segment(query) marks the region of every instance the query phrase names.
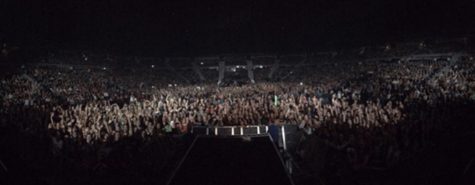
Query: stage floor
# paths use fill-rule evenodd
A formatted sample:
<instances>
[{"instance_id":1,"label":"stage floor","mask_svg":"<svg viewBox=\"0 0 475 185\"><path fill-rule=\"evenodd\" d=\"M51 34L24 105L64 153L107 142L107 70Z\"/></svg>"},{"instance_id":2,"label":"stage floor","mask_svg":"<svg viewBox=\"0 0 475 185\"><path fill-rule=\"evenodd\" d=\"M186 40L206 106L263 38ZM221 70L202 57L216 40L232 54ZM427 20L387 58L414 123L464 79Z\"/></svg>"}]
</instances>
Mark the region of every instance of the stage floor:
<instances>
[{"instance_id":1,"label":"stage floor","mask_svg":"<svg viewBox=\"0 0 475 185\"><path fill-rule=\"evenodd\" d=\"M292 185L291 180L287 174L279 156L272 143L269 137L253 137L251 141L244 141L241 137L224 138L202 137L197 138L183 161L172 178L169 182L170 185L224 185L261 185L265 184L274 185Z\"/></svg>"}]
</instances>

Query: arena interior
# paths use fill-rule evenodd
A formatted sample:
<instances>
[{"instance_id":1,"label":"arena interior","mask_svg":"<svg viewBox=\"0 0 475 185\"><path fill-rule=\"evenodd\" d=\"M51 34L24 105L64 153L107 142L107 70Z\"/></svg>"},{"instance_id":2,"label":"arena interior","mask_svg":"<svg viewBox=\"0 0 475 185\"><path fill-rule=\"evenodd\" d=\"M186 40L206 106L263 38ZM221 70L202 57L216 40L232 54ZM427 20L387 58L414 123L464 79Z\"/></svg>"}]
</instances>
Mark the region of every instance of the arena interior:
<instances>
[{"instance_id":1,"label":"arena interior","mask_svg":"<svg viewBox=\"0 0 475 185\"><path fill-rule=\"evenodd\" d=\"M191 184L206 185L217 184L345 185L460 184L475 184L475 12L475 3L470 1L439 2L435 1L414 2L410 1L381 2L368 0L348 1L283 2L277 1L202 2L102 1L85 0L70 2L59 1L23 3L16 1L0 2L0 50L0 184L38 184L51 185L74 184L147 184L170 185Z\"/></svg>"}]
</instances>

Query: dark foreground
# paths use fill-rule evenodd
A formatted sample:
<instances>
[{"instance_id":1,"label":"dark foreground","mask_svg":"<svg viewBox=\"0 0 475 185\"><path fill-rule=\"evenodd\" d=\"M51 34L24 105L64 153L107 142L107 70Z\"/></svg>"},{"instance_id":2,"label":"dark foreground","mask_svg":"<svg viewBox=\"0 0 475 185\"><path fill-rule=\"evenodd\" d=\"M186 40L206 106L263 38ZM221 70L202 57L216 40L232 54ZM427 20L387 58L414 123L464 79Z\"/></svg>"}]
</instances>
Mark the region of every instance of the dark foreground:
<instances>
[{"instance_id":1,"label":"dark foreground","mask_svg":"<svg viewBox=\"0 0 475 185\"><path fill-rule=\"evenodd\" d=\"M241 138L218 138L198 137L194 144L171 180L169 184L176 185L198 184L205 185L219 184L238 185L244 184L248 185L261 184L286 185L292 184L290 179L287 174L279 156L271 141L268 137L255 137L250 141L245 141Z\"/></svg>"}]
</instances>

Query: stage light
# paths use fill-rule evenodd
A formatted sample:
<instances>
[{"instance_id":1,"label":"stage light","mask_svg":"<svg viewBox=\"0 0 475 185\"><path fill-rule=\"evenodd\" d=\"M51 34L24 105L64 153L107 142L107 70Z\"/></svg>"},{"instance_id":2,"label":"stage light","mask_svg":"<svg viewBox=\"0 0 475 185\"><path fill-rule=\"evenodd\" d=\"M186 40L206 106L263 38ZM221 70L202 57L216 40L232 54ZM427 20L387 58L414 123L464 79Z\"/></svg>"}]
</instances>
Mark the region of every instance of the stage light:
<instances>
[{"instance_id":1,"label":"stage light","mask_svg":"<svg viewBox=\"0 0 475 185\"><path fill-rule=\"evenodd\" d=\"M385 50L390 50L391 48L391 46L389 44L385 46Z\"/></svg>"},{"instance_id":2,"label":"stage light","mask_svg":"<svg viewBox=\"0 0 475 185\"><path fill-rule=\"evenodd\" d=\"M151 68L155 68L155 65L151 65Z\"/></svg>"},{"instance_id":3,"label":"stage light","mask_svg":"<svg viewBox=\"0 0 475 185\"><path fill-rule=\"evenodd\" d=\"M300 84L301 87L303 84L303 82L298 83Z\"/></svg>"},{"instance_id":4,"label":"stage light","mask_svg":"<svg viewBox=\"0 0 475 185\"><path fill-rule=\"evenodd\" d=\"M200 62L200 65L204 65L204 62Z\"/></svg>"}]
</instances>

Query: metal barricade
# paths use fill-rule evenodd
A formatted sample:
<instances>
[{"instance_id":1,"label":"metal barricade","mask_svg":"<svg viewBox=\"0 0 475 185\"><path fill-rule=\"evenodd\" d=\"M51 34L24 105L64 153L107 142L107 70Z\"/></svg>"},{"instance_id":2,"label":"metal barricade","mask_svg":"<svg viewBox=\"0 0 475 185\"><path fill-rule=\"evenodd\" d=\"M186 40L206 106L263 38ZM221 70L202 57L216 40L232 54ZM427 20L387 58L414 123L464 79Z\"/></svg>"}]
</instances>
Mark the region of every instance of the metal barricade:
<instances>
[{"instance_id":1,"label":"metal barricade","mask_svg":"<svg viewBox=\"0 0 475 185\"><path fill-rule=\"evenodd\" d=\"M208 126L210 127L202 126L197 126L193 127L192 132L193 134L198 135L220 136L247 136L262 135L266 135L269 129L270 128L266 125L251 125L247 126Z\"/></svg>"}]
</instances>

